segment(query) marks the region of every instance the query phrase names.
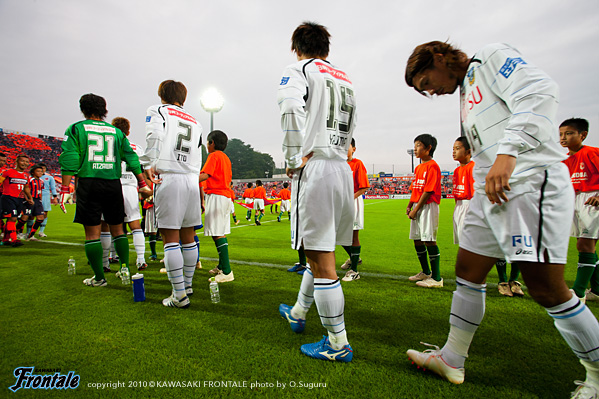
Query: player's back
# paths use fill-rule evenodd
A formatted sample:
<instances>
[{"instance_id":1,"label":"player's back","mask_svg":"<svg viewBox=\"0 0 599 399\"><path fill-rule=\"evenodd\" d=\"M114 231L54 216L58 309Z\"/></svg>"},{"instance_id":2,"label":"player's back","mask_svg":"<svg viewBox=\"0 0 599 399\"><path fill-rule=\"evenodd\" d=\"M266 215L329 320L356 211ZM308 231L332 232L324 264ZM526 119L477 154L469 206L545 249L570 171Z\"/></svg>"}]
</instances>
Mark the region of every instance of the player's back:
<instances>
[{"instance_id":1,"label":"player's back","mask_svg":"<svg viewBox=\"0 0 599 399\"><path fill-rule=\"evenodd\" d=\"M137 187L138 184L136 176L132 172L128 170L126 162L121 162L122 166L121 183L123 185L133 186ZM129 142L132 149L140 158L143 154L143 151L140 146L136 145L135 143Z\"/></svg>"}]
</instances>

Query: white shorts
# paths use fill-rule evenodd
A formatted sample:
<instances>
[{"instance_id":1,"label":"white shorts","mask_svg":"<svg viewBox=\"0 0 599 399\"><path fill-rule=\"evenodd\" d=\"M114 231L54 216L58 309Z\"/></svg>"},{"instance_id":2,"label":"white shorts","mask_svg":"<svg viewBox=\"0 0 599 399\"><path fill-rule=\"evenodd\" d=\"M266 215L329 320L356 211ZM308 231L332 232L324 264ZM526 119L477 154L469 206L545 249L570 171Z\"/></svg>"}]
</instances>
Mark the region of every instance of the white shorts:
<instances>
[{"instance_id":1,"label":"white shorts","mask_svg":"<svg viewBox=\"0 0 599 399\"><path fill-rule=\"evenodd\" d=\"M133 221L140 220L142 218L140 210L139 198L138 191L136 186L123 185L122 189L124 201L125 217L124 222L128 223Z\"/></svg>"},{"instance_id":2,"label":"white shorts","mask_svg":"<svg viewBox=\"0 0 599 399\"><path fill-rule=\"evenodd\" d=\"M255 198L253 202L253 209L256 210L264 210L264 201L263 199L259 199Z\"/></svg>"},{"instance_id":3,"label":"white shorts","mask_svg":"<svg viewBox=\"0 0 599 399\"><path fill-rule=\"evenodd\" d=\"M574 210L574 193L566 164L559 163L542 172L527 178L525 184L530 187L526 192L519 192L520 187L512 187L512 192L506 192L509 201L500 206L491 204L484 193L476 192L470 203L470 207L465 219L460 239L460 248L484 256L494 258L505 258L508 263L519 262L534 262L558 264L566 264L569 239L567 229L563 224L571 220Z\"/></svg>"},{"instance_id":4,"label":"white shorts","mask_svg":"<svg viewBox=\"0 0 599 399\"><path fill-rule=\"evenodd\" d=\"M231 201L230 204L230 212L231 214L235 214L235 208L234 201Z\"/></svg>"},{"instance_id":5,"label":"white shorts","mask_svg":"<svg viewBox=\"0 0 599 399\"><path fill-rule=\"evenodd\" d=\"M302 244L306 250L327 251L335 251L335 245L351 245L354 214L353 189L353 179L351 170L346 161L317 158L311 158L300 172L295 193L298 197L297 204L297 214L292 224L292 247L297 250Z\"/></svg>"},{"instance_id":6,"label":"white shorts","mask_svg":"<svg viewBox=\"0 0 599 399\"><path fill-rule=\"evenodd\" d=\"M591 197L599 196L599 191L593 191L591 192L578 192L575 197L574 214L573 222L570 235L577 238L598 239L599 237L599 207L584 204Z\"/></svg>"},{"instance_id":7,"label":"white shorts","mask_svg":"<svg viewBox=\"0 0 599 399\"><path fill-rule=\"evenodd\" d=\"M157 230L156 220L155 213L155 207L151 207L151 208L146 209L145 219L144 232L147 233L152 234L156 234Z\"/></svg>"},{"instance_id":8,"label":"white shorts","mask_svg":"<svg viewBox=\"0 0 599 399\"><path fill-rule=\"evenodd\" d=\"M453 244L459 244L459 239L462 231L464 220L470 204L470 200L456 200L455 205L453 216Z\"/></svg>"},{"instance_id":9,"label":"white shorts","mask_svg":"<svg viewBox=\"0 0 599 399\"><path fill-rule=\"evenodd\" d=\"M280 207L280 211L283 212L290 212L291 202L290 200L281 200Z\"/></svg>"},{"instance_id":10,"label":"white shorts","mask_svg":"<svg viewBox=\"0 0 599 399\"><path fill-rule=\"evenodd\" d=\"M162 183L155 185L154 201L157 223L158 227L162 229L178 229L197 226L202 224L199 187L198 182L198 176L194 174L161 173Z\"/></svg>"},{"instance_id":11,"label":"white shorts","mask_svg":"<svg viewBox=\"0 0 599 399\"><path fill-rule=\"evenodd\" d=\"M231 199L225 196L213 194L207 194L205 197L205 214L204 235L216 237L224 236L230 234L230 209Z\"/></svg>"},{"instance_id":12,"label":"white shorts","mask_svg":"<svg viewBox=\"0 0 599 399\"><path fill-rule=\"evenodd\" d=\"M410 229L410 234L409 238L413 240L418 240L426 242L436 241L439 221L439 204L432 202L428 204L425 204L418 212L415 219L411 220Z\"/></svg>"},{"instance_id":13,"label":"white shorts","mask_svg":"<svg viewBox=\"0 0 599 399\"><path fill-rule=\"evenodd\" d=\"M354 212L353 231L364 229L364 203L363 198L364 197L360 196L354 199Z\"/></svg>"},{"instance_id":14,"label":"white shorts","mask_svg":"<svg viewBox=\"0 0 599 399\"><path fill-rule=\"evenodd\" d=\"M253 203L253 199L251 198L245 198L245 204L251 204Z\"/></svg>"}]
</instances>

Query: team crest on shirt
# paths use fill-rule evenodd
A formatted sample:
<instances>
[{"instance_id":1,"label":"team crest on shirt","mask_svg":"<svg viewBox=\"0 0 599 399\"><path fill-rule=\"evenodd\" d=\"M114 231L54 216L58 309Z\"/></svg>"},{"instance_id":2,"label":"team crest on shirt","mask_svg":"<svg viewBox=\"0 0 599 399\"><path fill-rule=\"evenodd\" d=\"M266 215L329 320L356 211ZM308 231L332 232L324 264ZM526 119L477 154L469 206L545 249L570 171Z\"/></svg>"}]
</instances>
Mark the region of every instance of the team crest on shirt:
<instances>
[{"instance_id":1,"label":"team crest on shirt","mask_svg":"<svg viewBox=\"0 0 599 399\"><path fill-rule=\"evenodd\" d=\"M282 77L280 84L281 85L286 85L288 82L290 78L288 77Z\"/></svg>"},{"instance_id":2,"label":"team crest on shirt","mask_svg":"<svg viewBox=\"0 0 599 399\"><path fill-rule=\"evenodd\" d=\"M585 166L584 162L581 162L579 167L580 167L581 170L584 170Z\"/></svg>"},{"instance_id":3,"label":"team crest on shirt","mask_svg":"<svg viewBox=\"0 0 599 399\"><path fill-rule=\"evenodd\" d=\"M474 84L475 80L474 68L470 68L472 69L468 70L467 75L469 85L470 85Z\"/></svg>"},{"instance_id":4,"label":"team crest on shirt","mask_svg":"<svg viewBox=\"0 0 599 399\"><path fill-rule=\"evenodd\" d=\"M151 116L146 116L146 123L151 121Z\"/></svg>"}]
</instances>

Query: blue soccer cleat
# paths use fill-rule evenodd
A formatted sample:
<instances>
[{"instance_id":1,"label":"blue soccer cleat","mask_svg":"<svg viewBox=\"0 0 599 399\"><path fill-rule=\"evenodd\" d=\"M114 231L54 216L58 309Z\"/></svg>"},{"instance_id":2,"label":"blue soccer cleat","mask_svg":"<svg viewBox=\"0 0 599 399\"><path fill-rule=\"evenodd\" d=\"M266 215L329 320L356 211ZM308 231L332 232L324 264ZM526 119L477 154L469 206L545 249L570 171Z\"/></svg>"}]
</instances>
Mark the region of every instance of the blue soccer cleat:
<instances>
[{"instance_id":1,"label":"blue soccer cleat","mask_svg":"<svg viewBox=\"0 0 599 399\"><path fill-rule=\"evenodd\" d=\"M299 263L294 264L295 265L288 269L286 270L289 272L297 272L304 269L305 267L298 262Z\"/></svg>"},{"instance_id":2,"label":"blue soccer cleat","mask_svg":"<svg viewBox=\"0 0 599 399\"><path fill-rule=\"evenodd\" d=\"M296 333L300 333L304 331L306 322L305 319L297 319L291 316L291 311L292 307L288 305L284 304L280 304L279 309L280 315L289 322L291 329Z\"/></svg>"},{"instance_id":3,"label":"blue soccer cleat","mask_svg":"<svg viewBox=\"0 0 599 399\"><path fill-rule=\"evenodd\" d=\"M321 341L311 344L305 344L300 347L302 353L310 357L317 359L341 362L350 362L353 358L353 350L349 344L345 345L342 349L336 350L331 347L327 336L323 336Z\"/></svg>"}]
</instances>

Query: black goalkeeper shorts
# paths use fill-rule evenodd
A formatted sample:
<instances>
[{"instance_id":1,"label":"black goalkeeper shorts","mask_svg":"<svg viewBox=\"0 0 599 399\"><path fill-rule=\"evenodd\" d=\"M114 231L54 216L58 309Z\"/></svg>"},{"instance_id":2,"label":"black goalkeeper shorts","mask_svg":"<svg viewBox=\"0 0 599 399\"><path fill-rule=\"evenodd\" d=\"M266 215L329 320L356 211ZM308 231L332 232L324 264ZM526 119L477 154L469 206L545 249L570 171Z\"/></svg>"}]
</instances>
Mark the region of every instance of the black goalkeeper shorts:
<instances>
[{"instance_id":1,"label":"black goalkeeper shorts","mask_svg":"<svg viewBox=\"0 0 599 399\"><path fill-rule=\"evenodd\" d=\"M124 207L124 203L120 179L111 180L92 178L79 178L76 192L76 212L74 222L79 223L85 226L93 226L100 225L102 220L102 214L104 221L110 225L118 225L123 223L125 215Z\"/></svg>"}]
</instances>

